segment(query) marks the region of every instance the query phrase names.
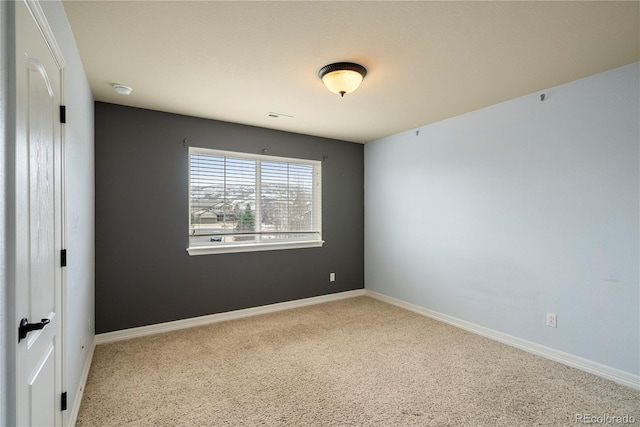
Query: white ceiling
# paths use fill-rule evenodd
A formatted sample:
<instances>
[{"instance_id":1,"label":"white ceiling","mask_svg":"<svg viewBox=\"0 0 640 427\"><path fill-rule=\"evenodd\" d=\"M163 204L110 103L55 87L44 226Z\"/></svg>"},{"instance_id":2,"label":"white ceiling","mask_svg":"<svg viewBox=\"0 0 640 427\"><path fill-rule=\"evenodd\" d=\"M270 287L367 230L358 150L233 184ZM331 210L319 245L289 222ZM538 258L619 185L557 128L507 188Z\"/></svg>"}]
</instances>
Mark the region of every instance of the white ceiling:
<instances>
[{"instance_id":1,"label":"white ceiling","mask_svg":"<svg viewBox=\"0 0 640 427\"><path fill-rule=\"evenodd\" d=\"M95 100L357 142L370 141L524 95L640 60L640 2L512 2L288 1L284 2L152 1L64 1ZM342 98L326 90L316 73L323 65L344 60L365 65L369 73L357 91ZM134 87L130 96L117 95L111 86L115 82ZM267 117L269 111L294 116L289 119Z\"/></svg>"}]
</instances>

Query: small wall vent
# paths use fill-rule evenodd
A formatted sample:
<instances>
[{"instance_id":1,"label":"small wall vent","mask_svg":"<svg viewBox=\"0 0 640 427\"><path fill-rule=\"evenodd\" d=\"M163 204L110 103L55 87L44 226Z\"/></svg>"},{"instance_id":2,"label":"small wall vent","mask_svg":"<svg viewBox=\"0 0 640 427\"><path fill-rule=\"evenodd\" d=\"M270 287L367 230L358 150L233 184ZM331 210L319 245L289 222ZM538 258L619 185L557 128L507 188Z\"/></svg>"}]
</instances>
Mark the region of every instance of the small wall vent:
<instances>
[{"instance_id":1,"label":"small wall vent","mask_svg":"<svg viewBox=\"0 0 640 427\"><path fill-rule=\"evenodd\" d=\"M266 115L269 117L275 118L292 119L293 117L294 116L278 113L274 112L270 112Z\"/></svg>"}]
</instances>

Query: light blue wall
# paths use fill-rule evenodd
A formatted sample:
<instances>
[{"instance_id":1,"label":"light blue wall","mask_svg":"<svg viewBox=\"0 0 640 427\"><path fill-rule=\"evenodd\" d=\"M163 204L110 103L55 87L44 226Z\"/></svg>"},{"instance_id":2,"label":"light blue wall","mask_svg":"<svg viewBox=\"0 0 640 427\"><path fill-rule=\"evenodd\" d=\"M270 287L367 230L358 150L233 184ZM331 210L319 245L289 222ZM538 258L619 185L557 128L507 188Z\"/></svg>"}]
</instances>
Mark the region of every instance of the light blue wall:
<instances>
[{"instance_id":1,"label":"light blue wall","mask_svg":"<svg viewBox=\"0 0 640 427\"><path fill-rule=\"evenodd\" d=\"M64 86L63 101L67 108L67 122L64 126L66 188L65 219L66 248L68 255L68 265L65 270L66 286L64 295L65 321L65 362L64 371L69 411L73 408L77 398L83 369L87 361L94 335L94 217L94 102L74 38L61 1L43 1L41 5L66 61L64 72Z\"/></svg>"},{"instance_id":2,"label":"light blue wall","mask_svg":"<svg viewBox=\"0 0 640 427\"><path fill-rule=\"evenodd\" d=\"M639 224L640 62L544 91L548 97L542 103L538 93L365 144L365 288L636 375L640 373ZM557 330L544 325L547 311L558 314Z\"/></svg>"}]
</instances>

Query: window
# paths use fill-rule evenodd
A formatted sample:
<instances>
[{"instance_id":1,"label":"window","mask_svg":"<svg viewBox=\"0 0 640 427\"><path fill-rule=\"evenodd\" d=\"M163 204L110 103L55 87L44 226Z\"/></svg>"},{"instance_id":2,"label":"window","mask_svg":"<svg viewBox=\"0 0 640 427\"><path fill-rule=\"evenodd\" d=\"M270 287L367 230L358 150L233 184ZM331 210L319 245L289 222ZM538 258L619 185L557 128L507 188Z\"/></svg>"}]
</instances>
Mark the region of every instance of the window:
<instances>
[{"instance_id":1,"label":"window","mask_svg":"<svg viewBox=\"0 0 640 427\"><path fill-rule=\"evenodd\" d=\"M189 147L189 246L188 251L190 255L282 249L322 246L321 223L321 162Z\"/></svg>"}]
</instances>

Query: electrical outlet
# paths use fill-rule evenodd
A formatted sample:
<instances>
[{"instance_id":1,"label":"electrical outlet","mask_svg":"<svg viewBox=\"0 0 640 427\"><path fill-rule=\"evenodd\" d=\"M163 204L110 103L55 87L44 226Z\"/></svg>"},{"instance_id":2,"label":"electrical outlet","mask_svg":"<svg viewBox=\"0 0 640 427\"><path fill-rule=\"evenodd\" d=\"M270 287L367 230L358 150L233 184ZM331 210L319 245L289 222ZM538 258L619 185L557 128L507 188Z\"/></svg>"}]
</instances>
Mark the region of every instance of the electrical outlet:
<instances>
[{"instance_id":1,"label":"electrical outlet","mask_svg":"<svg viewBox=\"0 0 640 427\"><path fill-rule=\"evenodd\" d=\"M331 272L330 275L330 282L334 282L336 280L335 275L335 273Z\"/></svg>"},{"instance_id":2,"label":"electrical outlet","mask_svg":"<svg viewBox=\"0 0 640 427\"><path fill-rule=\"evenodd\" d=\"M557 328L557 315L553 313L547 313L546 318L546 325L550 327Z\"/></svg>"}]
</instances>

